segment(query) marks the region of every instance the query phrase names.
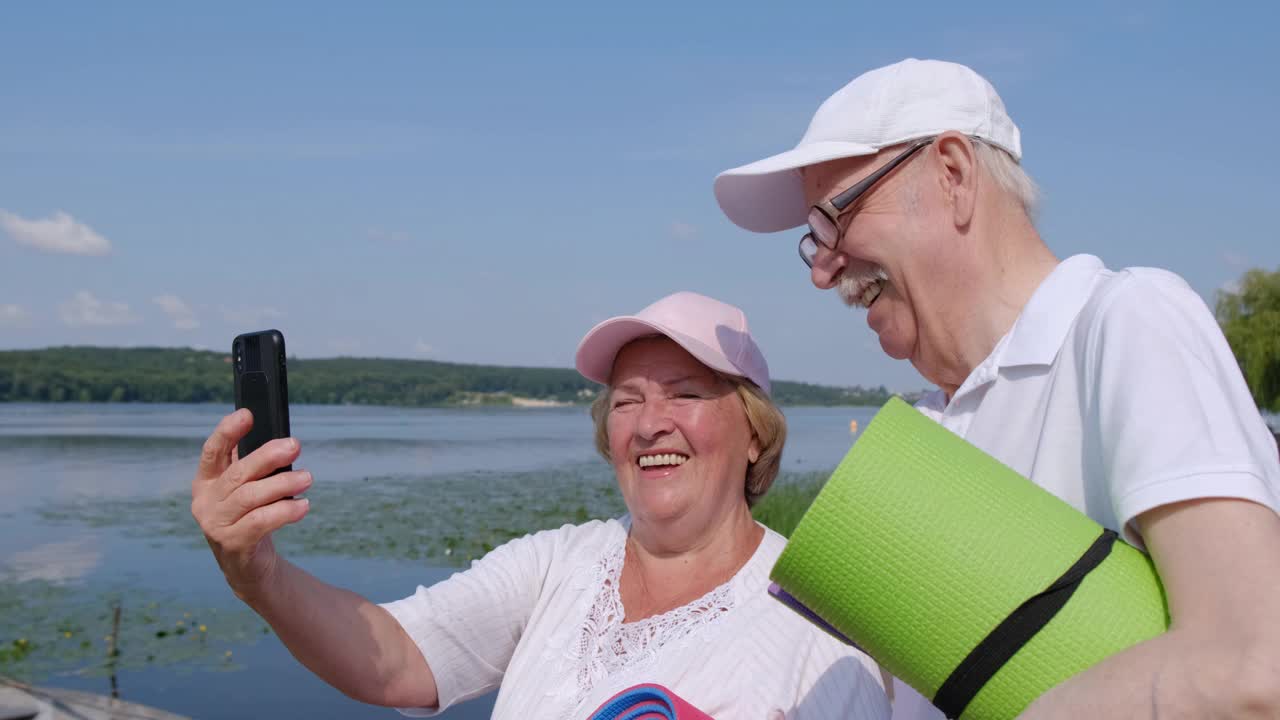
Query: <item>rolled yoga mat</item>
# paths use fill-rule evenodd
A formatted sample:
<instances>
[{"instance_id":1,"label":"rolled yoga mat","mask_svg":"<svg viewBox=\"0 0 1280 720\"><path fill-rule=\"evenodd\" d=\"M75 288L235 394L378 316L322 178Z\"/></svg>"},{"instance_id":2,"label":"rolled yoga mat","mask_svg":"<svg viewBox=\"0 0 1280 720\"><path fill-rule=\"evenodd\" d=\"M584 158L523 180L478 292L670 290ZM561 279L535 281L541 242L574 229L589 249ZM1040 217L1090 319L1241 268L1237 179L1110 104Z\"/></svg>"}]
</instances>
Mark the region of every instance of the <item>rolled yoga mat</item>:
<instances>
[{"instance_id":1,"label":"rolled yoga mat","mask_svg":"<svg viewBox=\"0 0 1280 720\"><path fill-rule=\"evenodd\" d=\"M954 718L973 720L1012 719L1048 689L1118 651L1166 631L1169 618L1162 588L1150 559L1083 514L894 397L877 414L800 521L770 575L778 586Z\"/></svg>"},{"instance_id":2,"label":"rolled yoga mat","mask_svg":"<svg viewBox=\"0 0 1280 720\"><path fill-rule=\"evenodd\" d=\"M656 684L640 684L622 691L601 705L591 716L590 720L713 720L712 718L691 705L664 686Z\"/></svg>"}]
</instances>

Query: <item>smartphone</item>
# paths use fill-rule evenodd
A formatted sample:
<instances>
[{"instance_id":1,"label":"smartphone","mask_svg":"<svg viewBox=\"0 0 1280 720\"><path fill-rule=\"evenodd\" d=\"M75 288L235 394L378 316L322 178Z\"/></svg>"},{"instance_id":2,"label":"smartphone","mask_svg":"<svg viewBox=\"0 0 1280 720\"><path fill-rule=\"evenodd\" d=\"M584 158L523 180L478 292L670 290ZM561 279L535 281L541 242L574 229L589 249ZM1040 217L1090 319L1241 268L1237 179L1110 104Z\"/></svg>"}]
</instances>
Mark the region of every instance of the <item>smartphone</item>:
<instances>
[{"instance_id":1,"label":"smartphone","mask_svg":"<svg viewBox=\"0 0 1280 720\"><path fill-rule=\"evenodd\" d=\"M290 436L285 344L283 334L273 329L239 335L233 340L232 355L236 409L248 408L253 414L253 427L238 445L239 458L243 458L271 440ZM292 470L290 465L274 471L271 475Z\"/></svg>"}]
</instances>

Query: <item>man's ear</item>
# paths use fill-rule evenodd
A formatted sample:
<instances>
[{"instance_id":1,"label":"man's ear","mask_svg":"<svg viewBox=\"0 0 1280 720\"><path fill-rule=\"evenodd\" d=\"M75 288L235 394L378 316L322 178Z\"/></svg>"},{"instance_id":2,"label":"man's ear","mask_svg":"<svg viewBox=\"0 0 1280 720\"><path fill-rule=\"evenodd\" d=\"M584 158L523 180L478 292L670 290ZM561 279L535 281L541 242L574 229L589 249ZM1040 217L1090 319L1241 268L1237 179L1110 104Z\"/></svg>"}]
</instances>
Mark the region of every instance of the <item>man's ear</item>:
<instances>
[{"instance_id":1,"label":"man's ear","mask_svg":"<svg viewBox=\"0 0 1280 720\"><path fill-rule=\"evenodd\" d=\"M955 131L948 131L939 136L934 142L942 171L940 182L955 224L959 228L967 227L972 220L975 211L978 167L977 162L976 147L971 139Z\"/></svg>"}]
</instances>

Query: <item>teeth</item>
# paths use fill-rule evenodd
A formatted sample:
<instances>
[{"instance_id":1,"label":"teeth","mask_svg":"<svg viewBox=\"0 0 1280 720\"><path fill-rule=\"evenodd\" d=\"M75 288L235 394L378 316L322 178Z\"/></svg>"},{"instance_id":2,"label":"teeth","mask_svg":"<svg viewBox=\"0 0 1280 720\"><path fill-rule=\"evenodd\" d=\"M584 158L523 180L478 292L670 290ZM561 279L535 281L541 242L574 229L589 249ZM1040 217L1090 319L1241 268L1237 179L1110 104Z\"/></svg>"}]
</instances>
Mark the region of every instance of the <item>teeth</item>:
<instances>
[{"instance_id":1,"label":"teeth","mask_svg":"<svg viewBox=\"0 0 1280 720\"><path fill-rule=\"evenodd\" d=\"M841 298L847 305L868 308L879 295L888 279L887 275L882 268L875 268L869 271L864 271L857 274L847 274L841 277L839 282L838 291Z\"/></svg>"},{"instance_id":2,"label":"teeth","mask_svg":"<svg viewBox=\"0 0 1280 720\"><path fill-rule=\"evenodd\" d=\"M669 465L676 466L683 464L687 459L687 457L679 454L672 453L664 454L641 456L638 461L639 466L643 468Z\"/></svg>"},{"instance_id":3,"label":"teeth","mask_svg":"<svg viewBox=\"0 0 1280 720\"><path fill-rule=\"evenodd\" d=\"M883 281L876 281L867 286L860 299L860 304L865 308L869 307L879 295L883 287Z\"/></svg>"}]
</instances>

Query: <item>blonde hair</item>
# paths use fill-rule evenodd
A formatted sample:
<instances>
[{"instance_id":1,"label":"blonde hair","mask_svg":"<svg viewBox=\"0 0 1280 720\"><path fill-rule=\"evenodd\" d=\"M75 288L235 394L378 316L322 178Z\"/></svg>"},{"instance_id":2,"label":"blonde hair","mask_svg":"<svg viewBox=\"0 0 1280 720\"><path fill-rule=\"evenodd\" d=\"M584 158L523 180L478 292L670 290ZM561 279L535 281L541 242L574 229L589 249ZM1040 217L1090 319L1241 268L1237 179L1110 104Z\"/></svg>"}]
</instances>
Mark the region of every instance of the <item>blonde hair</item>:
<instances>
[{"instance_id":1,"label":"blonde hair","mask_svg":"<svg viewBox=\"0 0 1280 720\"><path fill-rule=\"evenodd\" d=\"M757 460L748 464L744 488L745 498L749 507L766 494L778 474L787 432L785 416L769 397L753 381L712 370L713 374L720 380L729 384L742 403L750 429L759 449ZM594 440L597 451L607 461L612 463L609 442L607 421L610 410L612 388L606 388L592 403L590 412L595 428Z\"/></svg>"}]
</instances>

